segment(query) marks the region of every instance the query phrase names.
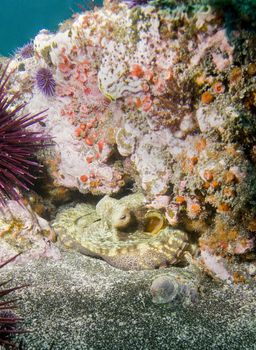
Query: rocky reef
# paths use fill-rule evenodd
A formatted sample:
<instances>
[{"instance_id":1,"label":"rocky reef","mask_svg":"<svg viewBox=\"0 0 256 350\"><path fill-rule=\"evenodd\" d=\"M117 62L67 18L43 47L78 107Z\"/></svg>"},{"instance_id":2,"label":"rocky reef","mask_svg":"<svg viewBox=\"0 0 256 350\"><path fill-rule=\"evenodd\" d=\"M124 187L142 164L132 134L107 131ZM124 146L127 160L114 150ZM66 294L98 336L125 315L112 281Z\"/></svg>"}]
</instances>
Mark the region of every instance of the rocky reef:
<instances>
[{"instance_id":1,"label":"rocky reef","mask_svg":"<svg viewBox=\"0 0 256 350\"><path fill-rule=\"evenodd\" d=\"M232 2L230 13L216 1L156 1L140 3L106 1L103 7L77 14L60 25L57 34L42 29L23 53L22 49L11 60L8 70L14 72L10 80L10 95L22 92L16 103L26 103L25 112L34 114L47 109L47 118L32 128L48 135L53 141L52 146L39 152L38 157L46 168L38 184L39 203L26 203L45 221L61 223L70 236L74 233L84 240L82 245L88 254L106 258L112 249L116 252L125 241L120 235L126 228L126 221L130 224L130 214L124 211L124 224L120 221L122 209L122 199L142 192L145 202L132 213L143 213L138 232L143 235L149 222L155 241L161 241L161 233L168 231L171 238L173 232L178 232L190 246L190 263L220 279L243 282L256 274L255 238L256 224L255 200L256 196L256 48L256 34L250 23L249 3ZM102 220L92 230L100 233L93 249L88 251L87 240L81 236L89 226L74 226L70 218L76 222L90 208L94 220ZM90 202L103 203L105 197L113 210L105 213L104 219ZM127 266L124 253L116 266ZM108 246L108 254L100 253L105 241ZM152 262L141 266L160 267ZM231 21L232 13L240 13L238 17ZM112 235L109 242L107 236L110 231ZM6 229L4 221L0 231ZM58 207L68 202L63 209ZM137 248L136 257L141 254ZM151 209L154 214L146 213Z\"/></svg>"}]
</instances>

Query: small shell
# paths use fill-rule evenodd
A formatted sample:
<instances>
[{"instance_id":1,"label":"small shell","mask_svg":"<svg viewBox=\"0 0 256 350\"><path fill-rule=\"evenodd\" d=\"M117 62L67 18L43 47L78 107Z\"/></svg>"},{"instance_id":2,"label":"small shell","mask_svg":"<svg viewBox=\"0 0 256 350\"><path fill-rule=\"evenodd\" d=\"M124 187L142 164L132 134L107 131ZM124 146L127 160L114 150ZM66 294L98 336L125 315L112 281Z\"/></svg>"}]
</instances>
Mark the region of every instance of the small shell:
<instances>
[{"instance_id":1,"label":"small shell","mask_svg":"<svg viewBox=\"0 0 256 350\"><path fill-rule=\"evenodd\" d=\"M153 282L150 288L150 291L153 298L152 301L157 304L162 304L171 302L176 298L180 291L180 286L176 279L173 279L168 276L158 276Z\"/></svg>"},{"instance_id":2,"label":"small shell","mask_svg":"<svg viewBox=\"0 0 256 350\"><path fill-rule=\"evenodd\" d=\"M153 303L158 304L164 304L168 303L175 304L179 303L184 306L188 305L197 301L198 297L198 283L194 275L183 276L173 273L167 273L169 274L159 276L153 281L150 290L152 297Z\"/></svg>"}]
</instances>

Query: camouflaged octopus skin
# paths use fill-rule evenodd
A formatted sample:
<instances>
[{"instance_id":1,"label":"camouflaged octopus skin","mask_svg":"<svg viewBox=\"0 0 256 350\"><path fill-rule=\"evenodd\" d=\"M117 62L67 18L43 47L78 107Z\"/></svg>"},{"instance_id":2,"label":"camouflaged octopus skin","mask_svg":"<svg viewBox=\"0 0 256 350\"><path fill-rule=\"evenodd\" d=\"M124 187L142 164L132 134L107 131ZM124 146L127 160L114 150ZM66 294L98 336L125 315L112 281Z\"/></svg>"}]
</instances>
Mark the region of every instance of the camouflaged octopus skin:
<instances>
[{"instance_id":1,"label":"camouflaged octopus skin","mask_svg":"<svg viewBox=\"0 0 256 350\"><path fill-rule=\"evenodd\" d=\"M143 216L146 211L145 202L145 197L141 194L131 194L119 200L106 196L97 204L96 209L93 205L87 204L78 204L74 207L62 210L57 215L53 225L60 239L65 246L75 249L86 255L102 258L110 264L118 268L125 270L136 270L153 269L180 263L183 253L187 246L187 236L185 232L167 226L163 228L156 234L152 235L151 233L143 231Z\"/></svg>"}]
</instances>

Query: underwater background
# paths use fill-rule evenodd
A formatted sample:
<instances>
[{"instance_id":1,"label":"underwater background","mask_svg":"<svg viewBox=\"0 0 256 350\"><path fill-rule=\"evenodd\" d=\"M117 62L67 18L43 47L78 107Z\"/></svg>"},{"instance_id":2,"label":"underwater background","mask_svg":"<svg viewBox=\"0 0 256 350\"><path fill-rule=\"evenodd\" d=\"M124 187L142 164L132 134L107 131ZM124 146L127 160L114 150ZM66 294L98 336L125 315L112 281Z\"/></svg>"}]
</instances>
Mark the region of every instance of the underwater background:
<instances>
[{"instance_id":1,"label":"underwater background","mask_svg":"<svg viewBox=\"0 0 256 350\"><path fill-rule=\"evenodd\" d=\"M76 0L40 0L42 1L34 0L1 0L1 6L2 10L0 13L0 21L1 25L0 30L0 55L9 56L13 54L17 48L22 46L28 42L42 29L47 29L51 31L57 30L58 24L71 16L73 12L79 11L79 3L85 8L90 9L90 1L88 2ZM99 6L103 2L98 0L93 3Z\"/></svg>"},{"instance_id":2,"label":"underwater background","mask_svg":"<svg viewBox=\"0 0 256 350\"><path fill-rule=\"evenodd\" d=\"M33 0L2 0L0 67L0 349L35 350L256 350L256 61L256 0L104 0L103 5L92 0Z\"/></svg>"}]
</instances>

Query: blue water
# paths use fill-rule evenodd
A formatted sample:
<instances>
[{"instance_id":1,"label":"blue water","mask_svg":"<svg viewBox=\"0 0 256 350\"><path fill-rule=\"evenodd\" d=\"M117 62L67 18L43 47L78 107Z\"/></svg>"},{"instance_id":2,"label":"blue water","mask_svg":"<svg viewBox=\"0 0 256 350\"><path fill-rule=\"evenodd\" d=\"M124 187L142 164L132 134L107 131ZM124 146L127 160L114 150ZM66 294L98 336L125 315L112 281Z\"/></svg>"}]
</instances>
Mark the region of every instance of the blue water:
<instances>
[{"instance_id":1,"label":"blue water","mask_svg":"<svg viewBox=\"0 0 256 350\"><path fill-rule=\"evenodd\" d=\"M53 31L57 29L59 23L72 16L72 12L78 12L79 8L76 4L86 4L84 0L0 0L1 7L0 16L0 55L8 56L13 54L17 48L22 46L37 34L43 28ZM87 3L87 8L90 8L90 3ZM101 3L99 0L97 4Z\"/></svg>"}]
</instances>

